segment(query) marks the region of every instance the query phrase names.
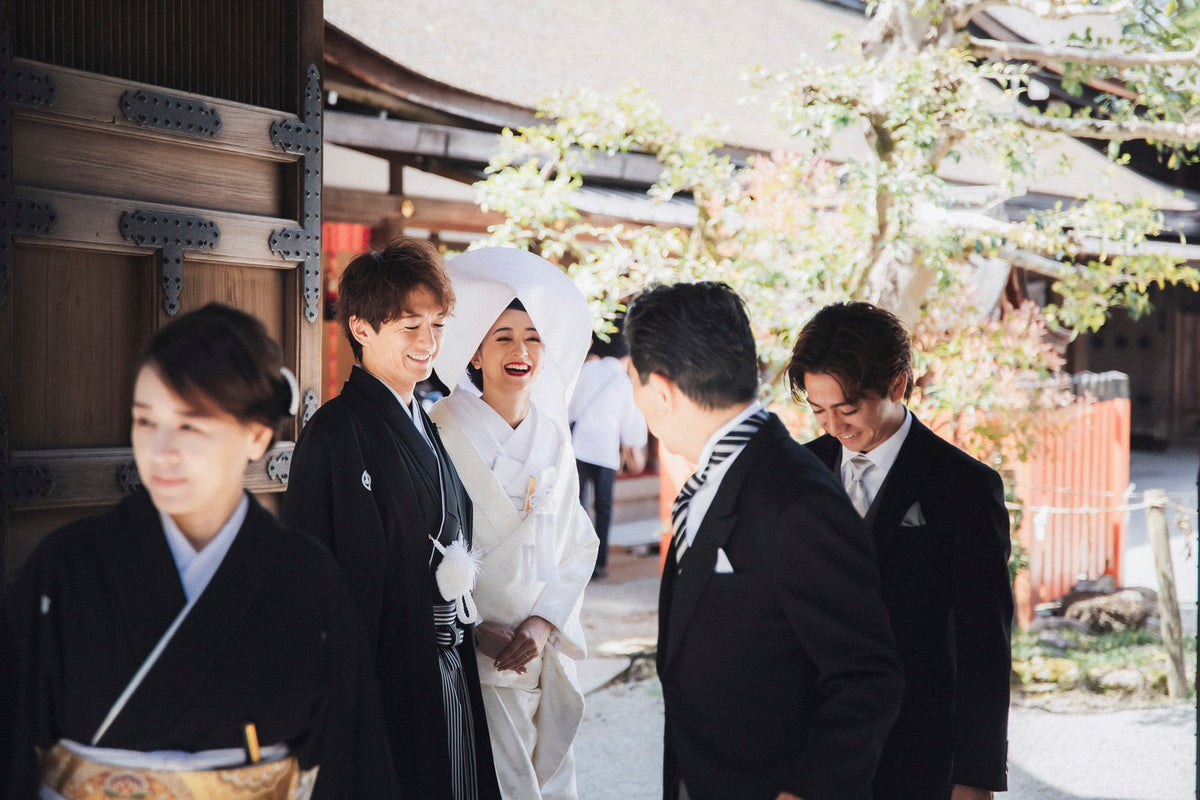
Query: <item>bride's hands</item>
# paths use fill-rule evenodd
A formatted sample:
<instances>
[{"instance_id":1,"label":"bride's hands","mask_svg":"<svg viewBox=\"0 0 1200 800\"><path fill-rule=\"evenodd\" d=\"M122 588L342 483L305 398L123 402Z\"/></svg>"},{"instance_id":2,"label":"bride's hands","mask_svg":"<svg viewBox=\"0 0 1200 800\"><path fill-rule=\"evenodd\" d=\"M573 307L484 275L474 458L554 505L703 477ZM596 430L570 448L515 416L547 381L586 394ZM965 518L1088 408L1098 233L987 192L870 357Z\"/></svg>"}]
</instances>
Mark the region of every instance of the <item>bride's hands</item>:
<instances>
[{"instance_id":1,"label":"bride's hands","mask_svg":"<svg viewBox=\"0 0 1200 800\"><path fill-rule=\"evenodd\" d=\"M513 670L523 674L527 664L542 654L554 627L550 622L539 616L532 616L527 619L514 631L509 631L510 639L505 647L496 655L494 665L498 671ZM492 655L486 650L482 651L487 655ZM481 640L480 649L483 649Z\"/></svg>"}]
</instances>

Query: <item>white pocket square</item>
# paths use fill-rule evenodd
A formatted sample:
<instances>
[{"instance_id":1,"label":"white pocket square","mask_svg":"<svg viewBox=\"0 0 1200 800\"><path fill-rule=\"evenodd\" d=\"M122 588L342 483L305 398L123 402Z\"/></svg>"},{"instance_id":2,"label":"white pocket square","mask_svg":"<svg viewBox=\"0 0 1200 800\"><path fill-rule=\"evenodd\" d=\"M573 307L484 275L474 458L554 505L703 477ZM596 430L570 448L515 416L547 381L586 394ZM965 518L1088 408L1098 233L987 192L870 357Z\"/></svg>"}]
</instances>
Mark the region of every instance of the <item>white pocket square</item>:
<instances>
[{"instance_id":1,"label":"white pocket square","mask_svg":"<svg viewBox=\"0 0 1200 800\"><path fill-rule=\"evenodd\" d=\"M913 527L924 526L926 522L921 509L919 503L913 503L906 512L900 524L903 527Z\"/></svg>"},{"instance_id":2,"label":"white pocket square","mask_svg":"<svg viewBox=\"0 0 1200 800\"><path fill-rule=\"evenodd\" d=\"M718 548L716 562L714 569L714 573L721 574L732 574L734 570L723 548Z\"/></svg>"}]
</instances>

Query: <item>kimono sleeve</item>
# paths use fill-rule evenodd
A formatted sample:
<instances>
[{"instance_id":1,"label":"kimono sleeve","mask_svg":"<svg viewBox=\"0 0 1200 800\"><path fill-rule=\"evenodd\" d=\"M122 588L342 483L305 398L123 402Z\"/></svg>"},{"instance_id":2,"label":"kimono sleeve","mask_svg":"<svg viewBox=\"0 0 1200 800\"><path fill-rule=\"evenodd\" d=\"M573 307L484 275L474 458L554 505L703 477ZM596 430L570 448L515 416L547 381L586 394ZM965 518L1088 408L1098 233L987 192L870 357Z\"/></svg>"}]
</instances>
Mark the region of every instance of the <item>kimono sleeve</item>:
<instances>
[{"instance_id":1,"label":"kimono sleeve","mask_svg":"<svg viewBox=\"0 0 1200 800\"><path fill-rule=\"evenodd\" d=\"M293 453L288 486L280 515L283 522L314 537L330 551L349 581L350 590L362 615L369 635L378 630L380 611L378 605L379 589L383 581L384 559L380 557L384 528L382 518L371 491L364 455L355 426L324 418L318 413L304 429Z\"/></svg>"},{"instance_id":2,"label":"kimono sleeve","mask_svg":"<svg viewBox=\"0 0 1200 800\"><path fill-rule=\"evenodd\" d=\"M577 502L577 482L568 495L570 513L562 534L564 541L560 549L555 582L547 585L532 609L532 615L540 616L555 625L560 645L567 654L575 658L586 658L586 646L581 623L579 618L584 594L596 562L599 542L590 522Z\"/></svg>"},{"instance_id":3,"label":"kimono sleeve","mask_svg":"<svg viewBox=\"0 0 1200 800\"><path fill-rule=\"evenodd\" d=\"M327 632L331 657L329 681L332 691L326 710L326 720L316 748L316 761L321 765L313 800L339 800L343 798L404 798L396 777L383 716L373 659L369 654L365 632L348 590L335 566L331 564L322 581L328 592Z\"/></svg>"},{"instance_id":4,"label":"kimono sleeve","mask_svg":"<svg viewBox=\"0 0 1200 800\"><path fill-rule=\"evenodd\" d=\"M40 776L35 749L48 736L46 686L43 659L53 649L48 646L45 616L40 613L40 560L36 553L15 584L5 593L0 611L0 798L36 797Z\"/></svg>"}]
</instances>

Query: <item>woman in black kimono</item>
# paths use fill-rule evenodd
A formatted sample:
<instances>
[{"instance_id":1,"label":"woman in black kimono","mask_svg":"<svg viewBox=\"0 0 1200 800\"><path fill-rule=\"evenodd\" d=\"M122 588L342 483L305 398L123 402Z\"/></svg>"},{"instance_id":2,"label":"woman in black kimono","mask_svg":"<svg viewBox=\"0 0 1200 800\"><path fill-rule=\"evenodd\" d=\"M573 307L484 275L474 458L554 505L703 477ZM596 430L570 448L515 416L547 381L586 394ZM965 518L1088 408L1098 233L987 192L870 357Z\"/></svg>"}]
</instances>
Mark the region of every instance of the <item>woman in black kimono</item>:
<instances>
[{"instance_id":1,"label":"woman in black kimono","mask_svg":"<svg viewBox=\"0 0 1200 800\"><path fill-rule=\"evenodd\" d=\"M133 394L132 446L143 487L104 515L74 523L49 534L32 556L5 601L4 644L8 711L0 719L13 724L0 741L8 783L0 792L6 798L57 797L80 799L142 796L216 798L396 798L375 685L360 621L333 558L308 537L283 527L241 487L246 464L264 455L280 423L296 409L294 378L281 365L281 352L260 322L240 311L214 304L177 319L154 336L141 361Z\"/></svg>"}]
</instances>

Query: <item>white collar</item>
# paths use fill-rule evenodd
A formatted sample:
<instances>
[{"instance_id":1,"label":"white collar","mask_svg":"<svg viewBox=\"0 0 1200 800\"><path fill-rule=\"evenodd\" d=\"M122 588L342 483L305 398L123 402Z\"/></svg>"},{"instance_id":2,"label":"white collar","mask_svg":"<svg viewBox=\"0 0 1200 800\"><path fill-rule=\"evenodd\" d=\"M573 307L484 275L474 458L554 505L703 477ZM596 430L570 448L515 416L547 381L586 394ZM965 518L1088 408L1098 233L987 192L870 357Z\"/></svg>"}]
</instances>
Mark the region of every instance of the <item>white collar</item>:
<instances>
[{"instance_id":1,"label":"white collar","mask_svg":"<svg viewBox=\"0 0 1200 800\"><path fill-rule=\"evenodd\" d=\"M891 436L868 452L861 454L868 458L874 466L886 474L894 464L912 426L913 414L905 407L905 417L900 427ZM842 465L848 464L851 459L860 454L847 448L843 444L841 458Z\"/></svg>"},{"instance_id":2,"label":"white collar","mask_svg":"<svg viewBox=\"0 0 1200 800\"><path fill-rule=\"evenodd\" d=\"M186 595L189 600L203 591L221 564L243 524L248 513L249 497L243 492L240 503L212 540L200 552L196 550L170 516L163 512L159 512L161 523Z\"/></svg>"},{"instance_id":3,"label":"white collar","mask_svg":"<svg viewBox=\"0 0 1200 800\"><path fill-rule=\"evenodd\" d=\"M728 421L712 434L702 450L696 468L698 474L707 463L714 448L724 435L750 416L763 408L760 401L754 400L739 413Z\"/></svg>"}]
</instances>

